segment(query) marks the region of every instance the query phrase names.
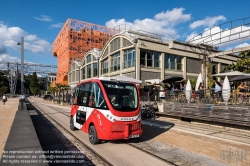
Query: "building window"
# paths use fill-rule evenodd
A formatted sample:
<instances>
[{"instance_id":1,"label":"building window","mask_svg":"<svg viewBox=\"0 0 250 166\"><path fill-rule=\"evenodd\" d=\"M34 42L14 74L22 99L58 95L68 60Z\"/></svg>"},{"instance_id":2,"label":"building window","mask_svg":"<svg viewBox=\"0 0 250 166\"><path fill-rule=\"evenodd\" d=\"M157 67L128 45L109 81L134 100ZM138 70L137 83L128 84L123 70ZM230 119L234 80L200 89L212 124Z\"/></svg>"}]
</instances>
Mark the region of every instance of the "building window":
<instances>
[{"instance_id":1,"label":"building window","mask_svg":"<svg viewBox=\"0 0 250 166\"><path fill-rule=\"evenodd\" d=\"M91 78L91 64L89 65L87 65L87 78Z\"/></svg>"},{"instance_id":2,"label":"building window","mask_svg":"<svg viewBox=\"0 0 250 166\"><path fill-rule=\"evenodd\" d=\"M82 79L86 79L85 74L85 68L86 67L82 68Z\"/></svg>"},{"instance_id":3,"label":"building window","mask_svg":"<svg viewBox=\"0 0 250 166\"><path fill-rule=\"evenodd\" d=\"M178 56L176 56L176 69L178 70L182 70L182 57Z\"/></svg>"},{"instance_id":4,"label":"building window","mask_svg":"<svg viewBox=\"0 0 250 166\"><path fill-rule=\"evenodd\" d=\"M159 52L149 51L141 50L140 53L140 65L143 67L154 67L159 68L160 66L160 54Z\"/></svg>"},{"instance_id":5,"label":"building window","mask_svg":"<svg viewBox=\"0 0 250 166\"><path fill-rule=\"evenodd\" d=\"M103 62L102 63L101 68L103 69L101 70L102 72L102 74L108 73L108 59L107 59Z\"/></svg>"},{"instance_id":6,"label":"building window","mask_svg":"<svg viewBox=\"0 0 250 166\"><path fill-rule=\"evenodd\" d=\"M123 55L124 60L123 64L123 68L127 68L134 67L135 65L135 49L128 49L130 50L125 50L124 53L124 57Z\"/></svg>"},{"instance_id":7,"label":"building window","mask_svg":"<svg viewBox=\"0 0 250 166\"><path fill-rule=\"evenodd\" d=\"M87 63L91 62L91 55L88 55L87 58Z\"/></svg>"},{"instance_id":8,"label":"building window","mask_svg":"<svg viewBox=\"0 0 250 166\"><path fill-rule=\"evenodd\" d=\"M93 54L93 61L97 61L96 55L95 57Z\"/></svg>"},{"instance_id":9,"label":"building window","mask_svg":"<svg viewBox=\"0 0 250 166\"><path fill-rule=\"evenodd\" d=\"M111 58L111 72L115 71L120 70L120 53L118 53L114 54Z\"/></svg>"},{"instance_id":10,"label":"building window","mask_svg":"<svg viewBox=\"0 0 250 166\"><path fill-rule=\"evenodd\" d=\"M98 72L97 63L93 63L93 67L94 71L93 75L94 77L98 76Z\"/></svg>"},{"instance_id":11,"label":"building window","mask_svg":"<svg viewBox=\"0 0 250 166\"><path fill-rule=\"evenodd\" d=\"M147 67L153 67L153 62L152 64L153 58L153 52L147 52L147 57L146 55L147 59Z\"/></svg>"},{"instance_id":12,"label":"building window","mask_svg":"<svg viewBox=\"0 0 250 166\"><path fill-rule=\"evenodd\" d=\"M174 70L175 68L175 64L176 66L175 60L176 56L172 55L170 55L169 58L170 69Z\"/></svg>"},{"instance_id":13,"label":"building window","mask_svg":"<svg viewBox=\"0 0 250 166\"><path fill-rule=\"evenodd\" d=\"M182 59L184 59L180 56L174 55L165 54L164 63L164 68L170 70L177 70L182 71Z\"/></svg>"}]
</instances>

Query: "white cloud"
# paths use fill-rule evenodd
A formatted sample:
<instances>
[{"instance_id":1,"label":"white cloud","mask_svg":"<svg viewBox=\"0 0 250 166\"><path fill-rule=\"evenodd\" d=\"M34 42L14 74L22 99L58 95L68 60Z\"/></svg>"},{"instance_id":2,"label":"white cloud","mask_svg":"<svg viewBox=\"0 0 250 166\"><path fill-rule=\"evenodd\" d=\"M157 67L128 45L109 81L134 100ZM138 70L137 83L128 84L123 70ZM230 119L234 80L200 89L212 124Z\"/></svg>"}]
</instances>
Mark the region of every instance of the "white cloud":
<instances>
[{"instance_id":1,"label":"white cloud","mask_svg":"<svg viewBox=\"0 0 250 166\"><path fill-rule=\"evenodd\" d=\"M190 20L191 18L191 14L183 14L184 8L175 8L172 10L167 10L166 12L162 12L155 15L153 19L147 18L146 18L142 20L137 19L132 22L129 22L124 19L112 19L106 22L106 26L110 28L113 28L119 25L125 24L131 26L136 30L142 30L144 31L162 35L174 38L178 38L178 33L176 29L173 27L177 25L177 24L184 23Z\"/></svg>"},{"instance_id":2,"label":"white cloud","mask_svg":"<svg viewBox=\"0 0 250 166\"><path fill-rule=\"evenodd\" d=\"M47 53L51 52L52 47L50 43L47 41L40 38L35 35L29 34L22 29L18 27L8 27L2 23L2 25L0 22L0 37L1 35L0 41L0 45L4 45L3 46L8 48L8 47L16 50L20 50L20 46L17 45L17 42L20 42L22 36L23 37L25 42L24 45L25 50L28 50L33 52L34 53Z\"/></svg>"},{"instance_id":3,"label":"white cloud","mask_svg":"<svg viewBox=\"0 0 250 166\"><path fill-rule=\"evenodd\" d=\"M35 35L27 35L25 38L26 41L33 41L37 39L37 36Z\"/></svg>"},{"instance_id":4,"label":"white cloud","mask_svg":"<svg viewBox=\"0 0 250 166\"><path fill-rule=\"evenodd\" d=\"M189 21L191 18L191 14L183 14L184 8L174 8L174 9L170 11L168 9L165 13L163 12L156 14L154 18L157 20L163 20L161 21L166 22L166 24L171 25L175 25L179 23Z\"/></svg>"},{"instance_id":5,"label":"white cloud","mask_svg":"<svg viewBox=\"0 0 250 166\"><path fill-rule=\"evenodd\" d=\"M62 27L64 23L55 23L57 24L52 24L50 25L50 29L57 28L61 28Z\"/></svg>"},{"instance_id":6,"label":"white cloud","mask_svg":"<svg viewBox=\"0 0 250 166\"><path fill-rule=\"evenodd\" d=\"M7 51L6 47L2 44L0 42L0 55L6 53L7 53Z\"/></svg>"},{"instance_id":7,"label":"white cloud","mask_svg":"<svg viewBox=\"0 0 250 166\"><path fill-rule=\"evenodd\" d=\"M0 61L13 62L20 62L21 60L17 57L10 56L9 54L0 54Z\"/></svg>"},{"instance_id":8,"label":"white cloud","mask_svg":"<svg viewBox=\"0 0 250 166\"><path fill-rule=\"evenodd\" d=\"M189 25L190 28L193 29L194 29L201 26L210 27L214 26L217 22L221 21L225 21L226 19L224 16L220 15L221 16L213 17L208 17L203 20L199 20L194 22Z\"/></svg>"},{"instance_id":9,"label":"white cloud","mask_svg":"<svg viewBox=\"0 0 250 166\"><path fill-rule=\"evenodd\" d=\"M33 17L36 19L40 21L50 22L54 20L49 16L45 15L40 15L40 17Z\"/></svg>"},{"instance_id":10,"label":"white cloud","mask_svg":"<svg viewBox=\"0 0 250 166\"><path fill-rule=\"evenodd\" d=\"M236 45L235 48L238 48L250 46L250 44L248 43L241 43L243 44Z\"/></svg>"}]
</instances>

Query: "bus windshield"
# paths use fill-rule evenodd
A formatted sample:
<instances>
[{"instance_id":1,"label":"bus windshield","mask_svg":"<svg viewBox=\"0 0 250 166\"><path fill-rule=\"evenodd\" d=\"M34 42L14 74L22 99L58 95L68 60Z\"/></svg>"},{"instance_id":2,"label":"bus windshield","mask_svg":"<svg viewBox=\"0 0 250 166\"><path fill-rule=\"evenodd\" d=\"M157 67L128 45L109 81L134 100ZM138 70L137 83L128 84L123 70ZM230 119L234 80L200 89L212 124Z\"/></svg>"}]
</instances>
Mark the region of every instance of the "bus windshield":
<instances>
[{"instance_id":1,"label":"bus windshield","mask_svg":"<svg viewBox=\"0 0 250 166\"><path fill-rule=\"evenodd\" d=\"M102 82L105 88L106 93L113 107L114 108L119 111L133 111L137 109L138 105L138 97L137 90L134 84L121 82L103 81Z\"/></svg>"}]
</instances>

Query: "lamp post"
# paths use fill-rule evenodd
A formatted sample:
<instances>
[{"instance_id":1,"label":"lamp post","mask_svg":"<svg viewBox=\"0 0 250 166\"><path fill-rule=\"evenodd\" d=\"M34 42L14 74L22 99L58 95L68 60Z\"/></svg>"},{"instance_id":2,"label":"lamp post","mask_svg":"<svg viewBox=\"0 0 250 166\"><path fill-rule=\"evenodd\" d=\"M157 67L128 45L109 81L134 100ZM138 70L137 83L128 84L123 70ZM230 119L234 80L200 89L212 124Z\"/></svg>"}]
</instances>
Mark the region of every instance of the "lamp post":
<instances>
[{"instance_id":1,"label":"lamp post","mask_svg":"<svg viewBox=\"0 0 250 166\"><path fill-rule=\"evenodd\" d=\"M24 72L23 68L24 62L24 37L21 37L21 42L18 42L17 45L21 45L21 109L23 110L23 98L22 97L24 97L23 94L24 96L23 91L24 77Z\"/></svg>"}]
</instances>

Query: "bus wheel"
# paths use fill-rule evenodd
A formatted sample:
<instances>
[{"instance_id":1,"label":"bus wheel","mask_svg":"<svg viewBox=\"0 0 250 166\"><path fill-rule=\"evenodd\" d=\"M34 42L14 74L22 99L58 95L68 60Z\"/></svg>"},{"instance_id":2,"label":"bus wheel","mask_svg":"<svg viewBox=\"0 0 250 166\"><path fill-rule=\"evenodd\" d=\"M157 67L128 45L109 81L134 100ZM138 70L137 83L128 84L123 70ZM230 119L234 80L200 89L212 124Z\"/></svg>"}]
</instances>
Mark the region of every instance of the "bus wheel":
<instances>
[{"instance_id":1,"label":"bus wheel","mask_svg":"<svg viewBox=\"0 0 250 166\"><path fill-rule=\"evenodd\" d=\"M94 144L98 144L99 142L99 141L96 130L94 125L91 125L89 128L89 139L90 143L94 145Z\"/></svg>"},{"instance_id":2,"label":"bus wheel","mask_svg":"<svg viewBox=\"0 0 250 166\"><path fill-rule=\"evenodd\" d=\"M77 129L74 125L73 118L72 116L70 119L70 129L73 131Z\"/></svg>"}]
</instances>

